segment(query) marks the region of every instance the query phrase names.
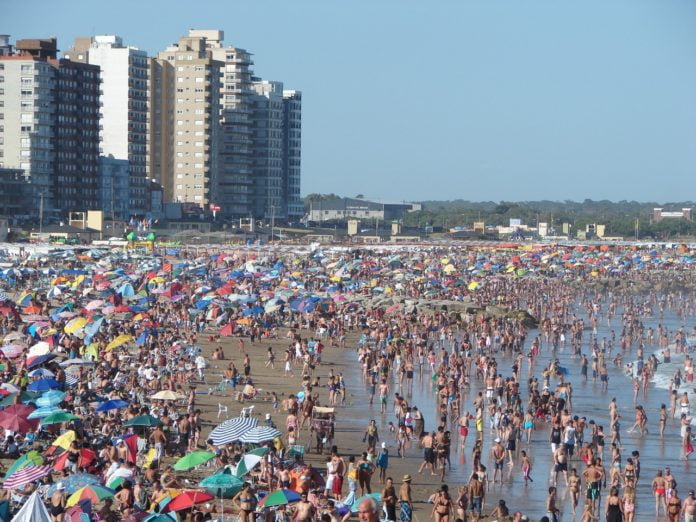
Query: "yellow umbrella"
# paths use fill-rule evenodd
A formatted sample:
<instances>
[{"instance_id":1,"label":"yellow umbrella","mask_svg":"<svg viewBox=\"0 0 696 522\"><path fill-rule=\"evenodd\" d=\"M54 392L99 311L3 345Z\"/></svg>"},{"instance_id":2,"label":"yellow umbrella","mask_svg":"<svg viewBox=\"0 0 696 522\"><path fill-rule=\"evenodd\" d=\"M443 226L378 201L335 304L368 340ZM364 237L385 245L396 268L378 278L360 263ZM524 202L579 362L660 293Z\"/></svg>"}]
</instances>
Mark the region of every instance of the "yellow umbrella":
<instances>
[{"instance_id":1,"label":"yellow umbrella","mask_svg":"<svg viewBox=\"0 0 696 522\"><path fill-rule=\"evenodd\" d=\"M443 271L448 274L452 273L452 272L456 271L456 267L455 266L451 264L447 264L444 268Z\"/></svg>"},{"instance_id":2,"label":"yellow umbrella","mask_svg":"<svg viewBox=\"0 0 696 522\"><path fill-rule=\"evenodd\" d=\"M164 278L160 276L157 276L150 279L150 282L158 283L162 283L166 281L165 280Z\"/></svg>"},{"instance_id":3,"label":"yellow umbrella","mask_svg":"<svg viewBox=\"0 0 696 522\"><path fill-rule=\"evenodd\" d=\"M474 290L478 288L480 285L480 283L476 281L471 281L473 282L470 282L467 288L470 290Z\"/></svg>"},{"instance_id":4,"label":"yellow umbrella","mask_svg":"<svg viewBox=\"0 0 696 522\"><path fill-rule=\"evenodd\" d=\"M69 430L54 440L51 445L54 446L58 446L66 450L70 447L71 443L76 439L76 434L74 430Z\"/></svg>"},{"instance_id":5,"label":"yellow umbrella","mask_svg":"<svg viewBox=\"0 0 696 522\"><path fill-rule=\"evenodd\" d=\"M65 332L71 334L76 332L83 328L87 323L89 319L82 317L78 317L73 319L67 323L64 329Z\"/></svg>"},{"instance_id":6,"label":"yellow umbrella","mask_svg":"<svg viewBox=\"0 0 696 522\"><path fill-rule=\"evenodd\" d=\"M131 335L122 334L117 337L113 340L106 346L106 350L110 350L121 346L131 341L133 338Z\"/></svg>"}]
</instances>

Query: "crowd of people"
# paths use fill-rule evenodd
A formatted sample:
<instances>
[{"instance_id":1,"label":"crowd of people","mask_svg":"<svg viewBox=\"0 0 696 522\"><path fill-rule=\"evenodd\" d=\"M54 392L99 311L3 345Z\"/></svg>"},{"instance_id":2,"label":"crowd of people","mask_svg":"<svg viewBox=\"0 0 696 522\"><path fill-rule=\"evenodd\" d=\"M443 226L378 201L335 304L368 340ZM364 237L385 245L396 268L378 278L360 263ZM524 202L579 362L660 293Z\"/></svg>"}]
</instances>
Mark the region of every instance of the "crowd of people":
<instances>
[{"instance_id":1,"label":"crowd of people","mask_svg":"<svg viewBox=\"0 0 696 522\"><path fill-rule=\"evenodd\" d=\"M692 522L696 507L692 484L680 485L668 467L657 469L650 485L641 476L641 451L624 446L654 435L663 440L678 431L680 456L686 464L693 450L690 399L694 373L690 341L696 338L696 329L666 327L669 316L684 324L696 310L696 300L686 287L694 267L689 252L545 247L527 250L429 246L416 249L308 251L278 248L260 252L240 250L195 256L184 250L157 255L93 249L11 258L13 267L2 271L0 303L0 358L5 474L1 500L9 515L34 516L45 508L55 522L78 515L97 520L209 519L236 516L243 522L255 519L342 522L356 512L361 520L409 521L428 516L439 522L491 519L524 521L541 512L542 521L559 522L561 514L582 520L632 521L650 510L640 492L653 492L655 517ZM507 498L502 488L511 483L529 490L540 483L547 492L543 509L518 494ZM367 424L355 441L341 431L341 411ZM577 389L591 382L594 405L580 410ZM662 382L669 400L654 415L649 406ZM359 370L346 372L325 363L327 359L358 361ZM219 417L238 404L242 415L220 423ZM277 377L259 386L258 365ZM621 415L628 407L635 412L631 428ZM297 389L285 394L278 378ZM673 368L664 383L659 368ZM606 413L595 401L605 399Z\"/></svg>"}]
</instances>

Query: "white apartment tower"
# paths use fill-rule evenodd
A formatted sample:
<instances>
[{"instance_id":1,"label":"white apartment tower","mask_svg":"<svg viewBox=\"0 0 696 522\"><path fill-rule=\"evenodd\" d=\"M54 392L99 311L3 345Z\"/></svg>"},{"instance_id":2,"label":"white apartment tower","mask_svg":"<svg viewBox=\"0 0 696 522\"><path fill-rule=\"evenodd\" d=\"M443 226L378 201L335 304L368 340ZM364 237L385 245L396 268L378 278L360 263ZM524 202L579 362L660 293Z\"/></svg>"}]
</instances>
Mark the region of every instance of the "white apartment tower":
<instances>
[{"instance_id":1,"label":"white apartment tower","mask_svg":"<svg viewBox=\"0 0 696 522\"><path fill-rule=\"evenodd\" d=\"M131 214L142 215L149 211L148 198L147 147L148 117L148 103L147 105L149 59L146 52L131 46L124 46L121 36L111 35L98 35L93 37L77 38L73 48L66 52L65 57L73 61L99 65L101 69L101 82L100 151L103 156L111 156L117 160L127 160L129 172L129 196L128 207Z\"/></svg>"},{"instance_id":2,"label":"white apartment tower","mask_svg":"<svg viewBox=\"0 0 696 522\"><path fill-rule=\"evenodd\" d=\"M186 36L160 53L152 67L150 104L153 116L150 154L154 177L163 184L164 200L192 204L202 207L218 203L218 155L220 120L220 72L223 64L214 59L204 37Z\"/></svg>"},{"instance_id":3,"label":"white apartment tower","mask_svg":"<svg viewBox=\"0 0 696 522\"><path fill-rule=\"evenodd\" d=\"M47 61L28 54L20 55L5 55L0 63L0 167L21 169L25 178L30 181L37 196L44 198L45 208L51 207L53 202L53 178L55 155L54 129L56 113L56 80L55 67Z\"/></svg>"}]
</instances>

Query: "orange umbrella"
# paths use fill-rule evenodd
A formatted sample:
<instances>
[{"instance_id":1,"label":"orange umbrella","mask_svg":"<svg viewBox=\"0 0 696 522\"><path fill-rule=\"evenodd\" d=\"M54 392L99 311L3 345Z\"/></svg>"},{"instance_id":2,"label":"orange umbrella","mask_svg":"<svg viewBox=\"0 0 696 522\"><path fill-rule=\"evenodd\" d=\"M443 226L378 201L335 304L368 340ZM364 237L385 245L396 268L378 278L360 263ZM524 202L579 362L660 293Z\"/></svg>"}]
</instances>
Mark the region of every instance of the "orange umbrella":
<instances>
[{"instance_id":1,"label":"orange umbrella","mask_svg":"<svg viewBox=\"0 0 696 522\"><path fill-rule=\"evenodd\" d=\"M30 306L27 306L21 311L25 314L40 314L42 309L38 306L34 305Z\"/></svg>"}]
</instances>

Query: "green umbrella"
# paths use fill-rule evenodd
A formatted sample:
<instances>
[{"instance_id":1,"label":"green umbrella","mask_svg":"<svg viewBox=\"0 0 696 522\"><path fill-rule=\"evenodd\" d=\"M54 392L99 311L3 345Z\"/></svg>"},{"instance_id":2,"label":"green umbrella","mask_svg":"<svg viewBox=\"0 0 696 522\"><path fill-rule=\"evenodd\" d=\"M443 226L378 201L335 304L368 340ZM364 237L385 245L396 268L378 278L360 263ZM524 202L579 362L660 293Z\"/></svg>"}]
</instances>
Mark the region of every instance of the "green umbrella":
<instances>
[{"instance_id":1,"label":"green umbrella","mask_svg":"<svg viewBox=\"0 0 696 522\"><path fill-rule=\"evenodd\" d=\"M43 464L44 460L42 456L37 450L32 450L17 459L7 471L5 474L5 480L11 476L15 472L25 467L30 466L39 466Z\"/></svg>"},{"instance_id":2,"label":"green umbrella","mask_svg":"<svg viewBox=\"0 0 696 522\"><path fill-rule=\"evenodd\" d=\"M156 418L150 415L143 415L141 416L137 416L125 422L123 426L148 426L152 427L157 426L162 426L163 422Z\"/></svg>"},{"instance_id":3,"label":"green umbrella","mask_svg":"<svg viewBox=\"0 0 696 522\"><path fill-rule=\"evenodd\" d=\"M270 493L263 499L262 504L264 508L286 505L300 500L300 494L292 490L286 489L280 489Z\"/></svg>"},{"instance_id":4,"label":"green umbrella","mask_svg":"<svg viewBox=\"0 0 696 522\"><path fill-rule=\"evenodd\" d=\"M228 473L222 473L218 472L202 480L199 485L209 493L221 498L231 498L239 492L243 486L243 482L235 476Z\"/></svg>"},{"instance_id":5,"label":"green umbrella","mask_svg":"<svg viewBox=\"0 0 696 522\"><path fill-rule=\"evenodd\" d=\"M41 392L26 391L21 393L20 401L25 404L31 402L35 402L36 399L42 395ZM13 404L17 395L17 391L13 393L11 393L0 400L0 407L4 407L9 406Z\"/></svg>"},{"instance_id":6,"label":"green umbrella","mask_svg":"<svg viewBox=\"0 0 696 522\"><path fill-rule=\"evenodd\" d=\"M79 419L79 417L67 412L60 412L49 415L41 420L41 425L46 425L57 424L70 421Z\"/></svg>"},{"instance_id":7,"label":"green umbrella","mask_svg":"<svg viewBox=\"0 0 696 522\"><path fill-rule=\"evenodd\" d=\"M198 450L200 451L195 451L183 457L177 461L173 467L178 471L184 471L192 469L216 457L216 454L212 452Z\"/></svg>"},{"instance_id":8,"label":"green umbrella","mask_svg":"<svg viewBox=\"0 0 696 522\"><path fill-rule=\"evenodd\" d=\"M266 447L259 447L261 448L256 448L247 452L246 454L251 455L256 455L262 457L269 453L270 452L270 448Z\"/></svg>"}]
</instances>

